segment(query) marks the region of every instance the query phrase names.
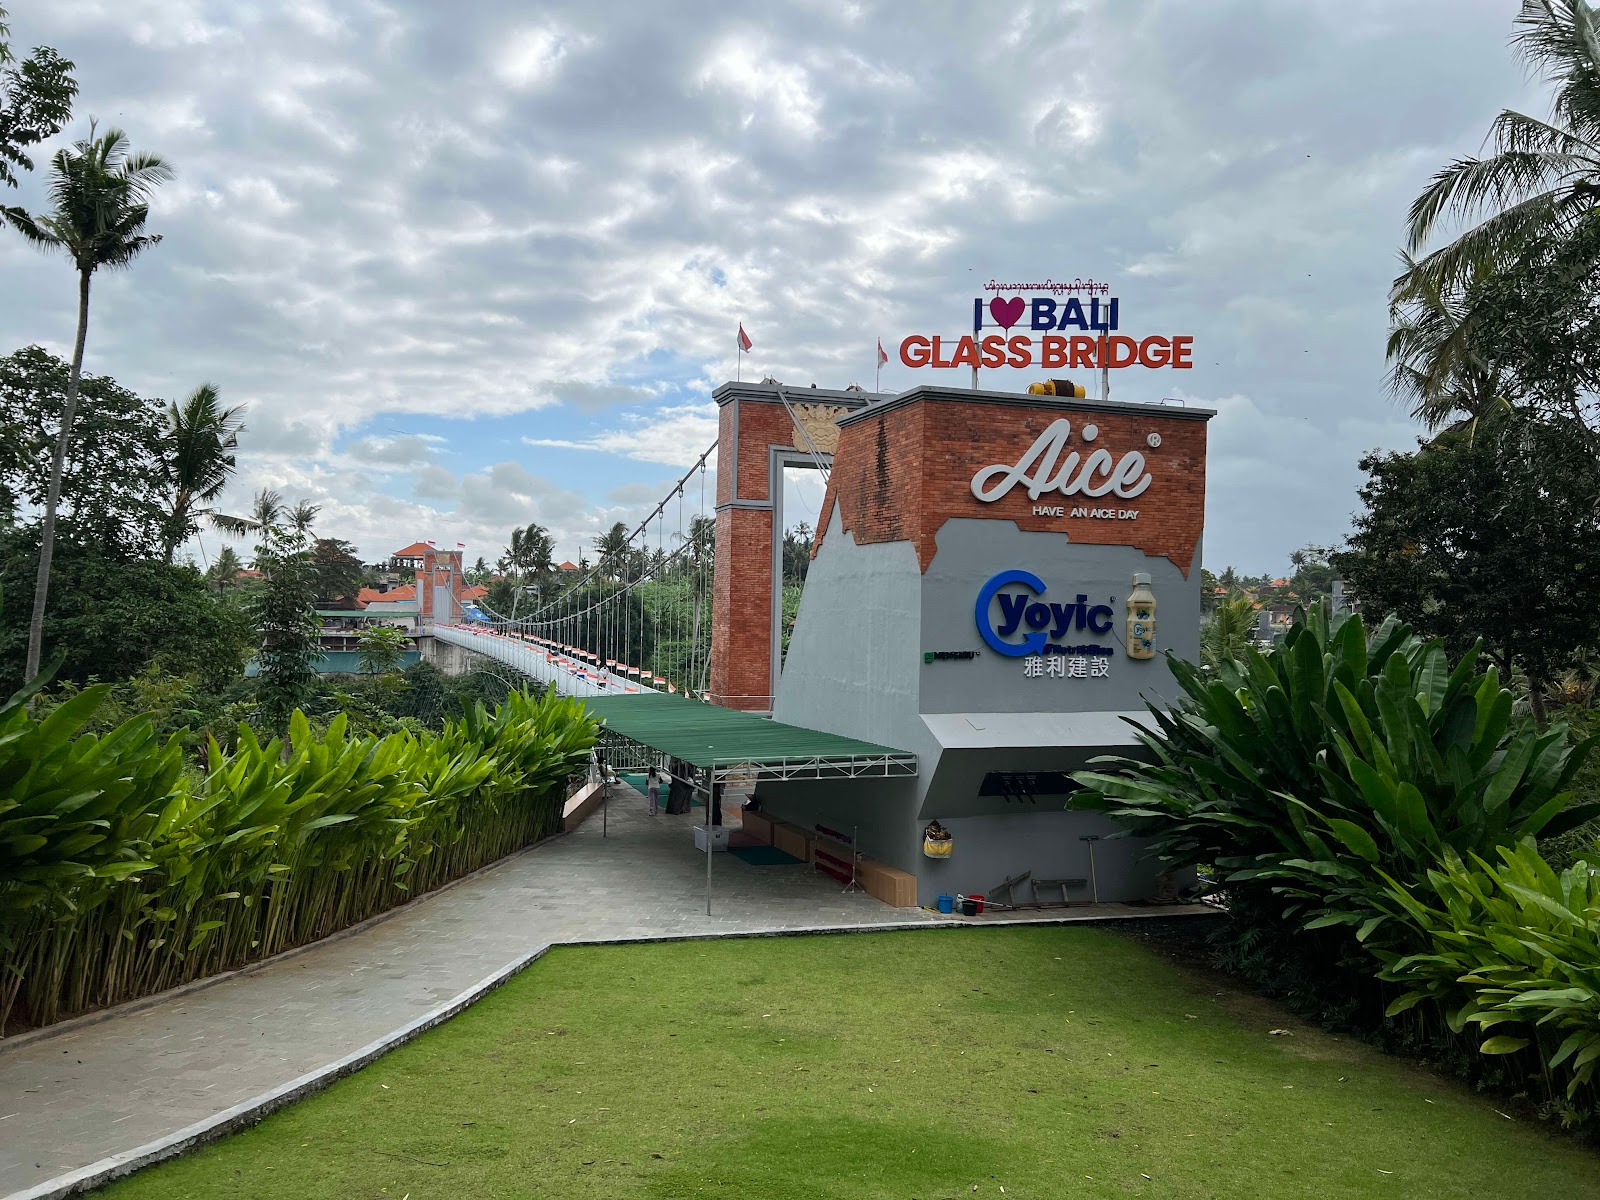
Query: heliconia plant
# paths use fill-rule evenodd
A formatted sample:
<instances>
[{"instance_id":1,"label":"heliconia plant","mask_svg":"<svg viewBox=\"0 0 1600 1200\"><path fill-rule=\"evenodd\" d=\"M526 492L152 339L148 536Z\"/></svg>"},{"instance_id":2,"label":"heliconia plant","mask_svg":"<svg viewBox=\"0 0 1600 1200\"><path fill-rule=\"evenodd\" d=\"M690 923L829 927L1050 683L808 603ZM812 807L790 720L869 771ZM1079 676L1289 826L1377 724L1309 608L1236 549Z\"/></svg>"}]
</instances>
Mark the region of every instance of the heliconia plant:
<instances>
[{"instance_id":1,"label":"heliconia plant","mask_svg":"<svg viewBox=\"0 0 1600 1200\"><path fill-rule=\"evenodd\" d=\"M19 1001L34 1025L146 994L247 963L345 928L557 831L567 779L585 765L597 728L579 701L550 693L539 700L516 692L492 714L478 704L435 736L352 737L341 714L319 735L298 711L290 719L287 739L263 742L245 726L228 754L212 738L205 770L186 772L178 739L156 739L147 718L135 718L103 737L81 733L106 691L93 687L36 721L27 711L25 693L0 707L0 1030Z\"/></svg>"}]
</instances>

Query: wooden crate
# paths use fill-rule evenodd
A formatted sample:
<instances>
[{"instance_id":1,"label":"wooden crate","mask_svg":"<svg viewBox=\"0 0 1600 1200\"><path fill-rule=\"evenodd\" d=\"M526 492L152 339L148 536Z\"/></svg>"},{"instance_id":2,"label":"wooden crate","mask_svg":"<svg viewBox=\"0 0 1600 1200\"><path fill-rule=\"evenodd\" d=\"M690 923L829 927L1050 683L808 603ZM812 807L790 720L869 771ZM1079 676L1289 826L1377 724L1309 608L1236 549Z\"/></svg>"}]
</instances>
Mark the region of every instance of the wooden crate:
<instances>
[{"instance_id":1,"label":"wooden crate","mask_svg":"<svg viewBox=\"0 0 1600 1200\"><path fill-rule=\"evenodd\" d=\"M747 810L742 813L742 829L745 834L764 844L773 845L774 831L774 821L761 812Z\"/></svg>"},{"instance_id":2,"label":"wooden crate","mask_svg":"<svg viewBox=\"0 0 1600 1200\"><path fill-rule=\"evenodd\" d=\"M857 863L857 878L868 894L893 907L908 908L917 906L917 880L912 874L863 857Z\"/></svg>"},{"instance_id":3,"label":"wooden crate","mask_svg":"<svg viewBox=\"0 0 1600 1200\"><path fill-rule=\"evenodd\" d=\"M773 824L773 845L803 862L810 862L812 854L811 845L813 839L805 830L782 821Z\"/></svg>"}]
</instances>

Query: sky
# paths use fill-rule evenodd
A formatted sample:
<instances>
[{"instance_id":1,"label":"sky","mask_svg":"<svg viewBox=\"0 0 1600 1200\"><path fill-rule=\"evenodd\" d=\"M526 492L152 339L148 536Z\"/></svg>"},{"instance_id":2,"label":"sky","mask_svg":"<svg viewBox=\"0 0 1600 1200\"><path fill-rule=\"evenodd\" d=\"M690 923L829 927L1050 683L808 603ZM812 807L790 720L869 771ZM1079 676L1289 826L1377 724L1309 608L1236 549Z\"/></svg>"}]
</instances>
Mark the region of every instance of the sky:
<instances>
[{"instance_id":1,"label":"sky","mask_svg":"<svg viewBox=\"0 0 1600 1200\"><path fill-rule=\"evenodd\" d=\"M1193 335L1194 369L1117 371L1112 398L1211 407L1205 565L1279 571L1297 546L1334 543L1348 531L1364 451L1412 446L1419 430L1383 389L1386 299L1409 201L1450 158L1475 153L1501 107L1545 108L1508 49L1515 0L1086 0L1074 3L657 2L545 3L340 0L8 0L14 48L46 43L76 62L81 91L67 141L96 117L175 166L149 221L164 240L126 271L96 276L86 366L146 395L177 398L207 380L247 411L237 474L222 507L241 512L261 486L322 505L318 534L351 540L370 562L420 538L495 560L513 526L539 521L571 559L612 521L636 522L716 437L712 389L734 375L738 323L755 343L741 369L803 387L872 386L876 338L891 351L881 388L968 383L967 372L904 368L894 351L905 334L961 333L987 281L1090 278L1111 283L1125 332ZM71 266L0 234L0 354L33 342L69 356L77 298ZM1042 371L984 371L984 387L1020 391ZM43 208L43 171L4 201Z\"/></svg>"}]
</instances>

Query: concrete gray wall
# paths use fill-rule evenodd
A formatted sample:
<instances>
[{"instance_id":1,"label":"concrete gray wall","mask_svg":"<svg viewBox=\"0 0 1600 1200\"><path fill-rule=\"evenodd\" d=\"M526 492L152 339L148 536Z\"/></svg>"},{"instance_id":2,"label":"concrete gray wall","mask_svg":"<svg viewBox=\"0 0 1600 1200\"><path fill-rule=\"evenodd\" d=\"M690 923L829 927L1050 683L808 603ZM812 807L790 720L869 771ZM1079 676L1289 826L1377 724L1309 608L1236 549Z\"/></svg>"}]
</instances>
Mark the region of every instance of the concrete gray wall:
<instances>
[{"instance_id":1,"label":"concrete gray wall","mask_svg":"<svg viewBox=\"0 0 1600 1200\"><path fill-rule=\"evenodd\" d=\"M919 903L934 903L939 894L987 894L1003 880L1031 870L1033 879L1096 878L1101 901L1137 899L1149 896L1161 865L1143 854L1145 842L1113 837L1117 828L1101 814L1062 811L1058 800L1052 808L1041 798L1037 810L1023 811L1015 804L1009 814L949 818L943 821L953 837L953 853L948 860L926 860L919 876ZM1093 893L1088 885L1068 891L1073 902L1091 900ZM1098 835L1102 840L1094 843L1094 873L1091 877L1089 846L1079 838L1084 835ZM1019 902L1029 902L1034 894L1026 884L1013 893ZM1044 891L1041 898L1060 900L1060 888Z\"/></svg>"},{"instance_id":2,"label":"concrete gray wall","mask_svg":"<svg viewBox=\"0 0 1600 1200\"><path fill-rule=\"evenodd\" d=\"M1096 865L1101 900L1122 901L1147 897L1158 869L1135 840L1111 838L1112 824L1095 814L1064 811L1066 796L1009 801L977 794L987 772L1079 771L1099 754L1141 754L1132 734L1103 714L1142 711L1144 699L1169 700L1176 689L1163 655L1199 656L1199 570L1187 581L1172 563L1131 548L1072 543L1059 532L1023 532L1010 521L955 519L938 532L936 556L923 574L910 543L859 545L841 527L837 507L807 581L774 706L775 719L886 744L918 755L918 779L761 784L757 791L767 812L807 828L819 823L857 833L862 853L918 875L918 903L933 904L939 893L982 892L1025 869L1037 877L1088 877L1086 834L1098 834ZM1113 608L1112 627L1104 636L1077 630L1058 639L1067 644L1095 643L1113 648L1107 675L1095 678L1030 677L1021 658L998 654L983 641L974 613L978 592L991 576L1014 567L1032 571L1047 584L1042 602L1073 603L1079 593ZM998 744L982 748L941 746L922 714L1085 714L1084 720L1057 719L1049 744L1007 744L1004 724L980 722ZM1158 603L1157 658L1137 661L1124 654L1125 603L1135 571L1149 573ZM932 818L945 823L956 839L948 861L921 855L922 828ZM925 651L975 651L972 659L924 661Z\"/></svg>"},{"instance_id":3,"label":"concrete gray wall","mask_svg":"<svg viewBox=\"0 0 1600 1200\"><path fill-rule=\"evenodd\" d=\"M860 546L843 530L836 505L826 532L825 548L811 564L775 701L773 719L879 743L918 754L925 768L936 759L938 747L917 714L921 574L914 549L908 542ZM919 783L918 779L761 783L756 790L765 810L806 828L819 822L845 831L859 825L861 852L897 868L913 871L920 856Z\"/></svg>"},{"instance_id":4,"label":"concrete gray wall","mask_svg":"<svg viewBox=\"0 0 1600 1200\"><path fill-rule=\"evenodd\" d=\"M1022 712L1131 711L1143 708L1143 698L1169 696L1176 690L1163 654L1168 650L1193 662L1199 651L1199 570L1188 581L1169 559L1149 556L1134 548L1069 542L1061 533L1019 531L1014 522L963 518L949 520L936 535L937 552L921 582L922 650L977 650L977 659L937 661L921 666L920 712ZM1082 593L1091 605L1104 604L1112 607L1112 627L1106 635L1074 630L1060 637L1067 644L1093 643L1113 647L1108 676L1097 679L1027 678L1023 659L1005 657L988 648L976 627L975 601L981 587L998 572L1017 568L1031 571L1048 585L1039 601L1070 604ZM1134 661L1124 653L1126 602L1135 572L1149 573L1157 603L1156 658ZM1000 607L997 599L990 604L997 629L1000 625ZM1020 584L1002 590L1013 595L1030 591Z\"/></svg>"}]
</instances>

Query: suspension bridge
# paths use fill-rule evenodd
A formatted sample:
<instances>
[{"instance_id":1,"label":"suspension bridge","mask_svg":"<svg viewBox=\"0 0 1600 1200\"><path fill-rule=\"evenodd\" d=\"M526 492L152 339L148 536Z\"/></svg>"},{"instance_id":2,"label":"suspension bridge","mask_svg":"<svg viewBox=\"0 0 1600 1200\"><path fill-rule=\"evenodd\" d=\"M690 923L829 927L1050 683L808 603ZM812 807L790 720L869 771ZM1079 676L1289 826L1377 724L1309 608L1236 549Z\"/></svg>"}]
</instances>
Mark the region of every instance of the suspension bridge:
<instances>
[{"instance_id":1,"label":"suspension bridge","mask_svg":"<svg viewBox=\"0 0 1600 1200\"><path fill-rule=\"evenodd\" d=\"M714 566L715 520L706 490L707 462L717 448L714 441L620 544L599 543L596 563L550 599L540 598L526 615L505 615L483 606L453 606L450 620L433 624L434 637L487 657L540 684L583 698L661 693L706 702L711 666L711 619Z\"/></svg>"}]
</instances>

